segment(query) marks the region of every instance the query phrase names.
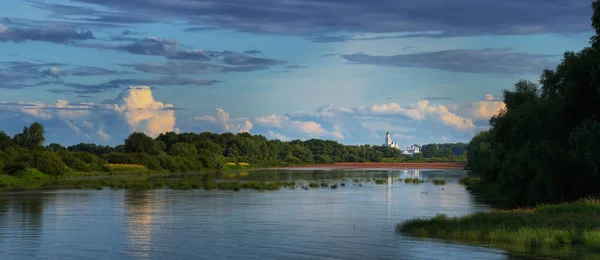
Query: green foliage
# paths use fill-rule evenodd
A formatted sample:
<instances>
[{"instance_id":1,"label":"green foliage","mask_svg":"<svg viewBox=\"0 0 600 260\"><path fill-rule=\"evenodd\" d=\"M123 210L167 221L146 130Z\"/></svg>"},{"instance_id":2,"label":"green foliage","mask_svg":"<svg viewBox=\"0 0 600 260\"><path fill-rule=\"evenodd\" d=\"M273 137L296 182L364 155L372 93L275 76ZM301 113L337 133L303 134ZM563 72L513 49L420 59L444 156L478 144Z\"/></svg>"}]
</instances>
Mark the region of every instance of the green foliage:
<instances>
[{"instance_id":1,"label":"green foliage","mask_svg":"<svg viewBox=\"0 0 600 260\"><path fill-rule=\"evenodd\" d=\"M67 149L63 146L57 143L53 143L49 144L46 148L48 151L63 151Z\"/></svg>"},{"instance_id":2,"label":"green foliage","mask_svg":"<svg viewBox=\"0 0 600 260\"><path fill-rule=\"evenodd\" d=\"M14 145L14 143L11 137L4 132L2 131L0 131L0 150L3 150L9 147Z\"/></svg>"},{"instance_id":3,"label":"green foliage","mask_svg":"<svg viewBox=\"0 0 600 260\"><path fill-rule=\"evenodd\" d=\"M128 153L144 153L152 155L157 155L167 147L163 147L164 143L155 140L143 133L137 132L133 132L125 141L125 151Z\"/></svg>"},{"instance_id":4,"label":"green foliage","mask_svg":"<svg viewBox=\"0 0 600 260\"><path fill-rule=\"evenodd\" d=\"M42 146L45 140L44 136L45 132L44 128L39 122L35 122L28 127L24 127L22 133L15 135L13 139L16 144L22 147L29 148L33 148Z\"/></svg>"},{"instance_id":5,"label":"green foliage","mask_svg":"<svg viewBox=\"0 0 600 260\"><path fill-rule=\"evenodd\" d=\"M63 162L58 154L50 152L38 152L34 154L32 166L42 172L51 176L61 176L68 171L67 165Z\"/></svg>"},{"instance_id":6,"label":"green foliage","mask_svg":"<svg viewBox=\"0 0 600 260\"><path fill-rule=\"evenodd\" d=\"M197 155L198 152L195 146L192 144L181 142L179 142L172 145L169 151L169 154L173 156L193 156Z\"/></svg>"},{"instance_id":7,"label":"green foliage","mask_svg":"<svg viewBox=\"0 0 600 260\"><path fill-rule=\"evenodd\" d=\"M451 143L439 144L433 143L435 144L427 144L420 147L423 158L438 158L459 159L467 150L469 144L461 143Z\"/></svg>"},{"instance_id":8,"label":"green foliage","mask_svg":"<svg viewBox=\"0 0 600 260\"><path fill-rule=\"evenodd\" d=\"M561 63L554 69L543 70L540 80L540 86L528 81L520 81L516 83L513 90L505 90L503 94L506 107L501 113L490 120L491 129L474 137L469 144L467 165L473 173L482 177L486 181L500 184L499 191L515 205L526 206L542 203L576 199L588 195L600 193L600 188L597 184L600 180L600 106L600 78L597 73L600 66L600 39L597 34L590 41L591 45L578 52L565 52ZM592 23L597 32L600 28L600 3L594 1Z\"/></svg>"}]
</instances>

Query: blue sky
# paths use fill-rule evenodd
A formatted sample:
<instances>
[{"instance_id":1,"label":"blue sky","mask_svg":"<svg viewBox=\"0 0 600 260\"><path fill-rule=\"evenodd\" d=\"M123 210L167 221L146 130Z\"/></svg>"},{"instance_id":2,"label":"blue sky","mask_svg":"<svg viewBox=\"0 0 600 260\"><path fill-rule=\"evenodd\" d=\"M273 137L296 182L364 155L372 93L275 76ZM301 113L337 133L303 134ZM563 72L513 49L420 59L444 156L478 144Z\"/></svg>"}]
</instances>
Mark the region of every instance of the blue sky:
<instances>
[{"instance_id":1,"label":"blue sky","mask_svg":"<svg viewBox=\"0 0 600 260\"><path fill-rule=\"evenodd\" d=\"M437 142L466 142L476 133L488 127L488 119L503 107L501 95L503 89L510 89L520 78L537 82L542 70L556 66L565 51L577 51L586 46L593 31L590 24L592 11L588 1L539 1L535 0L479 1L462 0L404 1L380 1L375 4L365 0L301 1L266 0L246 1L222 0L181 0L175 1L147 0L72 0L68 1L4 0L0 6L0 129L12 135L34 121L42 122L47 128L47 141L68 145L83 142L118 145L134 130L154 136L167 131L190 132L248 132L284 140L318 138L336 140L346 144L382 144L386 129L401 146Z\"/></svg>"}]
</instances>

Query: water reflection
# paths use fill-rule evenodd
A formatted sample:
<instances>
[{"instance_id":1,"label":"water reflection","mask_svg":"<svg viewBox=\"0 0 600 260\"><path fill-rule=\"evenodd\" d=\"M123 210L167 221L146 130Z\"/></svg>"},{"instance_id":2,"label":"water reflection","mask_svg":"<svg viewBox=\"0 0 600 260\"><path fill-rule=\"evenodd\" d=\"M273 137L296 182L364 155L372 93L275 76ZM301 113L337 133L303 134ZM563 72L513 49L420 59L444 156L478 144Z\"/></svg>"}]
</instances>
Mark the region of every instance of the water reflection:
<instances>
[{"instance_id":1,"label":"water reflection","mask_svg":"<svg viewBox=\"0 0 600 260\"><path fill-rule=\"evenodd\" d=\"M137 191L93 190L6 193L0 195L0 259L222 259L471 259L537 259L555 257L570 259L595 258L597 254L578 247L554 250L511 247L502 248L408 237L394 232L394 226L400 221L411 218L433 216L438 213L462 215L491 208L478 202L456 182L463 172L416 170L399 171L382 170L378 171L308 171L304 172L266 171L255 171L222 173L220 178L238 180L288 181L319 180L332 183L347 183L335 189L321 188L306 191L301 189L258 192L251 190L232 191L226 190L207 191L203 190L178 191L168 190ZM413 185L397 181L408 177L425 179L446 178L450 181L442 187L427 183ZM353 179L387 179L386 185L378 185L370 181L360 186L351 184Z\"/></svg>"},{"instance_id":2,"label":"water reflection","mask_svg":"<svg viewBox=\"0 0 600 260\"><path fill-rule=\"evenodd\" d=\"M55 195L46 194L39 192L32 192L24 193L19 192L15 193L10 193L2 194L0 201L0 255L4 255L10 252L11 248L18 246L29 250L28 255L31 257L36 256L36 250L40 247L44 223L44 208L45 202L52 200Z\"/></svg>"},{"instance_id":3,"label":"water reflection","mask_svg":"<svg viewBox=\"0 0 600 260\"><path fill-rule=\"evenodd\" d=\"M149 191L126 191L124 199L125 201L125 212L128 232L127 237L127 248L129 253L138 258L145 259L149 258L149 252L151 248L153 211L153 198L151 198Z\"/></svg>"}]
</instances>

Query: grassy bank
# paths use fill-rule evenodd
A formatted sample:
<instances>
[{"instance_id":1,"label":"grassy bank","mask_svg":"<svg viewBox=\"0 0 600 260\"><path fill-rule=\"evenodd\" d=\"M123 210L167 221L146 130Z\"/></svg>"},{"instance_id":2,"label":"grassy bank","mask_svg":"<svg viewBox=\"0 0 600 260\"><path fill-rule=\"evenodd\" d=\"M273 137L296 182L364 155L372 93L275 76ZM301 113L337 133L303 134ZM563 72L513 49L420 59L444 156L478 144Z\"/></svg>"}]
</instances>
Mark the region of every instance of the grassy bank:
<instances>
[{"instance_id":1,"label":"grassy bank","mask_svg":"<svg viewBox=\"0 0 600 260\"><path fill-rule=\"evenodd\" d=\"M442 214L430 219L414 219L398 224L395 230L399 232L414 236L467 241L484 243L503 244L514 244L528 246L557 247L563 245L582 244L591 248L600 250L600 199L585 199L572 203L566 203L550 205L544 205L531 209L498 210L482 213L477 213L461 217L449 217Z\"/></svg>"}]
</instances>

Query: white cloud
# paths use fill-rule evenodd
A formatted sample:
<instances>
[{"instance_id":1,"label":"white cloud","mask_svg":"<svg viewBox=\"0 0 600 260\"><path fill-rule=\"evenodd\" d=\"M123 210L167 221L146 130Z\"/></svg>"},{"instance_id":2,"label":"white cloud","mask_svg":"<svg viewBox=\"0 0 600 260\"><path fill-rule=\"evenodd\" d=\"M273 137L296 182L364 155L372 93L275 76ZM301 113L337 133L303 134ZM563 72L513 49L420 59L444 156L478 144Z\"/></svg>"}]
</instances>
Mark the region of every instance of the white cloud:
<instances>
[{"instance_id":1,"label":"white cloud","mask_svg":"<svg viewBox=\"0 0 600 260\"><path fill-rule=\"evenodd\" d=\"M135 87L130 87L124 90L114 102L111 107L116 111L122 114L128 124L133 131L143 132L150 136L154 137L164 132L173 131L176 120L173 105L160 102L154 100L151 89L147 86L139 86Z\"/></svg>"},{"instance_id":2,"label":"white cloud","mask_svg":"<svg viewBox=\"0 0 600 260\"><path fill-rule=\"evenodd\" d=\"M51 76L56 77L60 76L61 71L60 70L58 67L54 66L53 66L48 70L48 74Z\"/></svg>"},{"instance_id":3,"label":"white cloud","mask_svg":"<svg viewBox=\"0 0 600 260\"><path fill-rule=\"evenodd\" d=\"M486 93L485 98L487 101L491 101L495 99L495 97L491 94L487 94Z\"/></svg>"},{"instance_id":4,"label":"white cloud","mask_svg":"<svg viewBox=\"0 0 600 260\"><path fill-rule=\"evenodd\" d=\"M275 139L283 141L288 141L291 139L280 133L275 133L274 131L270 130L269 129L268 134L269 138L271 139Z\"/></svg>"},{"instance_id":5,"label":"white cloud","mask_svg":"<svg viewBox=\"0 0 600 260\"><path fill-rule=\"evenodd\" d=\"M110 135L109 135L103 131L99 129L99 131L98 129L96 133L102 140L106 140L110 139Z\"/></svg>"},{"instance_id":6,"label":"white cloud","mask_svg":"<svg viewBox=\"0 0 600 260\"><path fill-rule=\"evenodd\" d=\"M66 122L69 128L77 135L84 135L83 131L76 126L71 122L68 119Z\"/></svg>"},{"instance_id":7,"label":"white cloud","mask_svg":"<svg viewBox=\"0 0 600 260\"><path fill-rule=\"evenodd\" d=\"M393 135L392 133L392 138L395 138L405 140L411 140L415 138L415 136L401 134L395 133Z\"/></svg>"},{"instance_id":8,"label":"white cloud","mask_svg":"<svg viewBox=\"0 0 600 260\"><path fill-rule=\"evenodd\" d=\"M0 24L0 33L2 33L8 30L8 27L2 24Z\"/></svg>"},{"instance_id":9,"label":"white cloud","mask_svg":"<svg viewBox=\"0 0 600 260\"><path fill-rule=\"evenodd\" d=\"M124 90L116 99L108 100L100 104L94 103L70 103L69 101L60 99L54 103L30 102L21 101L16 103L0 102L2 108L24 115L31 116L33 120L41 121L46 127L58 128L62 127L69 129L77 136L89 138L96 136L103 140L107 140L114 136L120 136L125 137L134 131L143 132L150 136L154 137L161 133L174 130L175 116L172 104L164 104L155 100L149 87L145 86L131 87ZM72 141L77 139L66 135L59 135Z\"/></svg>"},{"instance_id":10,"label":"white cloud","mask_svg":"<svg viewBox=\"0 0 600 260\"><path fill-rule=\"evenodd\" d=\"M254 119L255 123L263 126L270 127L281 128L282 126L282 121L287 120L287 118L282 116L274 115L268 115L270 116L265 116Z\"/></svg>"},{"instance_id":11,"label":"white cloud","mask_svg":"<svg viewBox=\"0 0 600 260\"><path fill-rule=\"evenodd\" d=\"M290 121L289 123L289 127L299 133L308 135L312 137L317 137L324 136L328 135L328 132L319 124L313 121L308 121L304 122L300 121Z\"/></svg>"},{"instance_id":12,"label":"white cloud","mask_svg":"<svg viewBox=\"0 0 600 260\"><path fill-rule=\"evenodd\" d=\"M195 120L200 121L206 124L202 127L201 127L200 131L232 132L231 133L249 132L253 128L253 124L246 118L239 118L231 119L229 113L224 110L220 108L216 108L213 115L205 116L194 117Z\"/></svg>"},{"instance_id":13,"label":"white cloud","mask_svg":"<svg viewBox=\"0 0 600 260\"><path fill-rule=\"evenodd\" d=\"M468 114L474 118L474 119L487 120L493 116L498 114L502 109L506 108L505 103L500 101L477 101L471 102L465 104L464 110L465 109L464 113Z\"/></svg>"}]
</instances>

